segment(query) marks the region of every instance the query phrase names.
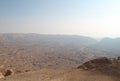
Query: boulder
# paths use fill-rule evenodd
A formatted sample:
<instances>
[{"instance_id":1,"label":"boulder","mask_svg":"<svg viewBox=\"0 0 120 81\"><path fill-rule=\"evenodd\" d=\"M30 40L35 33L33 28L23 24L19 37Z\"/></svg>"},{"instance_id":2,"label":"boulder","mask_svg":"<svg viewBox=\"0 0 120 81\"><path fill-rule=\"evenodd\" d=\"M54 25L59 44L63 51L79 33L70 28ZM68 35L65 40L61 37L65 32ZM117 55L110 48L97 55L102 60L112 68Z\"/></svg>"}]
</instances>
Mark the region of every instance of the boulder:
<instances>
[{"instance_id":1,"label":"boulder","mask_svg":"<svg viewBox=\"0 0 120 81\"><path fill-rule=\"evenodd\" d=\"M6 71L5 76L9 76L14 74L14 71L11 69L7 70Z\"/></svg>"}]
</instances>

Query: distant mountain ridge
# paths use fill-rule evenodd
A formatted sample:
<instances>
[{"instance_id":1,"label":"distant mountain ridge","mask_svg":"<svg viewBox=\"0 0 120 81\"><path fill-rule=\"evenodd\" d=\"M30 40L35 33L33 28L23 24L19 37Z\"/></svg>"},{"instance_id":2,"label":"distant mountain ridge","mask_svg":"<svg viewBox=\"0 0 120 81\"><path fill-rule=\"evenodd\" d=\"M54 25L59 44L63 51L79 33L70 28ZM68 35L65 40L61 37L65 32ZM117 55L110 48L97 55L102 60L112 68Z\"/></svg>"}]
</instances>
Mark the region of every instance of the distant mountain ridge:
<instances>
[{"instance_id":1,"label":"distant mountain ridge","mask_svg":"<svg viewBox=\"0 0 120 81\"><path fill-rule=\"evenodd\" d=\"M92 47L96 49L100 49L105 51L110 52L114 55L115 54L119 56L120 54L120 38L113 38L115 39L111 38L105 38L103 39L99 42L91 46Z\"/></svg>"},{"instance_id":2,"label":"distant mountain ridge","mask_svg":"<svg viewBox=\"0 0 120 81\"><path fill-rule=\"evenodd\" d=\"M6 42L12 44L20 44L18 43L23 44L25 43L30 44L41 44L39 43L51 45L54 44L56 44L64 46L66 45L70 46L68 45L75 46L88 46L92 44L95 44L97 41L95 39L88 37L83 36L71 35L51 35L37 34L31 34L33 33L27 34L14 34L10 33L12 34L0 34L0 42L4 43Z\"/></svg>"}]
</instances>

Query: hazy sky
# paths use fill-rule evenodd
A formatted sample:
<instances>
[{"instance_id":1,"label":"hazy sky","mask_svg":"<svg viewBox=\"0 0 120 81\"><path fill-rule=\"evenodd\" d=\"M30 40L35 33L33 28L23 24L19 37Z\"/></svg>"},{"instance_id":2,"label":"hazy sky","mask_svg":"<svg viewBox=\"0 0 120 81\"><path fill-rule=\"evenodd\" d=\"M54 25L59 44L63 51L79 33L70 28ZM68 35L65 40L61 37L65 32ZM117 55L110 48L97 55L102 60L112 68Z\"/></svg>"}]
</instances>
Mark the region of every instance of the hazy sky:
<instances>
[{"instance_id":1,"label":"hazy sky","mask_svg":"<svg viewBox=\"0 0 120 81\"><path fill-rule=\"evenodd\" d=\"M96 37L107 37L105 36L112 37L120 37L120 0L0 0L0 32L3 33L31 33L50 34L63 34L82 35Z\"/></svg>"}]
</instances>

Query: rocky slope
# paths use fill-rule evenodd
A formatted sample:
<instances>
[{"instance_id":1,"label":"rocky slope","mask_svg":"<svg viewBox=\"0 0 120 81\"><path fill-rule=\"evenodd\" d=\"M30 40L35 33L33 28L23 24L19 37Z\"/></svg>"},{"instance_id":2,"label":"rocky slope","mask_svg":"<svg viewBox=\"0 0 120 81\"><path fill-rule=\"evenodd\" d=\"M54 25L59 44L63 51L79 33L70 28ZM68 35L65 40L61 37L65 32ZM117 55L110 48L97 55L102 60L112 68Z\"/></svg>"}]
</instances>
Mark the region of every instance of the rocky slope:
<instances>
[{"instance_id":1,"label":"rocky slope","mask_svg":"<svg viewBox=\"0 0 120 81\"><path fill-rule=\"evenodd\" d=\"M36 71L29 72L18 74L13 75L2 79L0 81L118 81L120 80L119 75L120 77L119 71L120 73L120 67L119 65L120 61L117 59L110 59L103 57L105 58L100 58L92 60L91 60L87 62L75 69L60 69L46 68ZM109 70L109 74L108 72ZM117 68L119 69L116 69Z\"/></svg>"},{"instance_id":2,"label":"rocky slope","mask_svg":"<svg viewBox=\"0 0 120 81\"><path fill-rule=\"evenodd\" d=\"M120 61L119 57L117 58L109 58L104 57L100 58L94 59L84 63L83 65L79 66L78 67L79 70L80 68L86 70L95 72L93 71L97 71L103 74L110 75L108 76L113 76L119 78L120 74Z\"/></svg>"}]
</instances>

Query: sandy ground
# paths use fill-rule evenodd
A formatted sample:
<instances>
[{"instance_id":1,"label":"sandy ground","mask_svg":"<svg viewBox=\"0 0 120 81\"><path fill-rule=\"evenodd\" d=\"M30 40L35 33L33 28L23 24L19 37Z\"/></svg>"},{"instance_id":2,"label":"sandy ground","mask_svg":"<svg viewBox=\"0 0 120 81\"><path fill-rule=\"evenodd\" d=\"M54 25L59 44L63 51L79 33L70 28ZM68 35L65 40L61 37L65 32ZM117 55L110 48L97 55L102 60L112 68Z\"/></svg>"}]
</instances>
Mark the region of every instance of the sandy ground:
<instances>
[{"instance_id":1,"label":"sandy ground","mask_svg":"<svg viewBox=\"0 0 120 81\"><path fill-rule=\"evenodd\" d=\"M100 73L91 72L85 71L78 69L66 70L68 69L42 69L39 71L28 72L26 73L17 74L4 78L5 79L0 79L0 81L118 81L120 81L116 79L116 80L112 77L110 76L104 75Z\"/></svg>"}]
</instances>

